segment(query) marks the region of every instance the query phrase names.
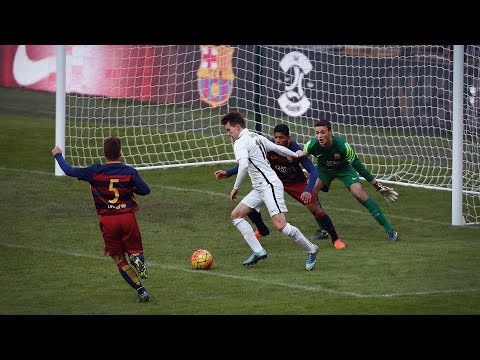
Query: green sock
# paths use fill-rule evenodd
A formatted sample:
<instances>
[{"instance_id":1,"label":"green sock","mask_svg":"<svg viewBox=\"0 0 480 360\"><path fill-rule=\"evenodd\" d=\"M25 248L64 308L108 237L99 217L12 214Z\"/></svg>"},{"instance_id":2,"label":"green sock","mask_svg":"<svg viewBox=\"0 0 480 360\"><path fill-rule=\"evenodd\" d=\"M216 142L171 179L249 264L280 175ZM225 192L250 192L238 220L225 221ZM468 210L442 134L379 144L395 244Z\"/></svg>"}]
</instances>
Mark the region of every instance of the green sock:
<instances>
[{"instance_id":1,"label":"green sock","mask_svg":"<svg viewBox=\"0 0 480 360\"><path fill-rule=\"evenodd\" d=\"M369 212L372 216L384 229L386 233L390 232L394 230L392 226L386 218L382 211L378 205L372 198L368 198L362 205L367 208Z\"/></svg>"}]
</instances>

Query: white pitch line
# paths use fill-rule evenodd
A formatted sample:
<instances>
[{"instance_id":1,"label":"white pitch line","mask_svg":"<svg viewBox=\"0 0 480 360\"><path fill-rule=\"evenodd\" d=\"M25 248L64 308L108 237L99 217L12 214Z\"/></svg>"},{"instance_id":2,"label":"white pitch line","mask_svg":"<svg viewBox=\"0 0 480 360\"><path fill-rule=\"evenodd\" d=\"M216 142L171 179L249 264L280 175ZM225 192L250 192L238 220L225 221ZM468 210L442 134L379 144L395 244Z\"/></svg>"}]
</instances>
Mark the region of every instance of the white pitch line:
<instances>
[{"instance_id":1,"label":"white pitch line","mask_svg":"<svg viewBox=\"0 0 480 360\"><path fill-rule=\"evenodd\" d=\"M162 185L158 185L154 184L149 186L152 188L162 188L173 191L188 192L198 193L199 194L225 198L227 199L229 198L229 194L210 191L205 190L196 188L183 188L174 186ZM451 223L432 220L421 219L395 215L390 213L389 218L418 223L427 223L440 225L445 226L451 226ZM50 176L54 176L54 172L44 172L40 171L23 169L7 168L0 166L0 170L24 172L29 173L46 175ZM354 210L356 209L343 208L335 207L335 211L337 211L359 215L365 215L367 211L362 209ZM297 202L293 202L293 206L300 207L304 206ZM467 229L479 230L477 228L473 227L464 227ZM239 199L242 197L240 195Z\"/></svg>"},{"instance_id":2,"label":"white pitch line","mask_svg":"<svg viewBox=\"0 0 480 360\"><path fill-rule=\"evenodd\" d=\"M174 266L162 265L153 261L148 262L149 267L154 267L167 270L179 271L197 274L207 276L214 276L242 281L247 281L276 286L313 292L318 292L329 293L334 295L361 298L389 298L411 296L426 296L438 294L461 293L478 292L480 289L452 289L442 290L422 291L402 293L378 294L365 294L348 291L341 291L320 286L308 286L278 281L274 281L261 279L245 276L234 275L215 271L201 271ZM111 261L108 257L75 252L64 251L56 249L43 248L20 245L16 244L0 243L0 246L11 248L16 248L64 255L78 257L82 257L100 260Z\"/></svg>"},{"instance_id":3,"label":"white pitch line","mask_svg":"<svg viewBox=\"0 0 480 360\"><path fill-rule=\"evenodd\" d=\"M207 194L213 196L229 199L229 194L207 191L200 189L182 188L173 186L159 185L151 185L152 188L163 188L168 190L186 192L192 192L202 194ZM430 223L445 226L450 226L451 224L446 222L442 222L433 220L429 220L414 218L407 217L395 215L389 215L390 218L400 219L405 221L421 223ZM335 207L335 211L337 211L359 215L365 215L367 214L366 210L359 210L343 208ZM296 201L291 204L296 207L305 207ZM241 196L238 197L241 199Z\"/></svg>"}]
</instances>

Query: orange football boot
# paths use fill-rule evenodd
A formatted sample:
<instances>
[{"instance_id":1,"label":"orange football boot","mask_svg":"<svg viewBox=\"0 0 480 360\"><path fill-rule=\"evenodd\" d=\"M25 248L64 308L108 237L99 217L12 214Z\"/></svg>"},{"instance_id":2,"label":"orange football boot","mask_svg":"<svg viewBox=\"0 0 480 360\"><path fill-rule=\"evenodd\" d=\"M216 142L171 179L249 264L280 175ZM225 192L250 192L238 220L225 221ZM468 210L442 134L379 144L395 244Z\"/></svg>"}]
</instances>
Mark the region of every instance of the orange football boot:
<instances>
[{"instance_id":1,"label":"orange football boot","mask_svg":"<svg viewBox=\"0 0 480 360\"><path fill-rule=\"evenodd\" d=\"M345 245L341 239L340 238L336 240L335 240L333 244L335 248L335 249L340 250L345 248Z\"/></svg>"}]
</instances>

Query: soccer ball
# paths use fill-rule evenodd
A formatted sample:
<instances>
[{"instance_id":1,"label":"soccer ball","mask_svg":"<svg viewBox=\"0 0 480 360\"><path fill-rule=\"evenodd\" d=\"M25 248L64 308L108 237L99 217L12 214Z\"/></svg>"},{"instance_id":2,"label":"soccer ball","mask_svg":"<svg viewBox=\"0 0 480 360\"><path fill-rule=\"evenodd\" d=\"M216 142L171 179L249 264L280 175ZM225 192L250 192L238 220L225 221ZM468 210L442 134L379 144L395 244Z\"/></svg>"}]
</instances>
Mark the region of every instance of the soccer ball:
<instances>
[{"instance_id":1,"label":"soccer ball","mask_svg":"<svg viewBox=\"0 0 480 360\"><path fill-rule=\"evenodd\" d=\"M203 249L199 249L194 252L191 257L191 263L193 268L196 269L202 270L206 270L210 269L213 264L213 257L209 251Z\"/></svg>"}]
</instances>

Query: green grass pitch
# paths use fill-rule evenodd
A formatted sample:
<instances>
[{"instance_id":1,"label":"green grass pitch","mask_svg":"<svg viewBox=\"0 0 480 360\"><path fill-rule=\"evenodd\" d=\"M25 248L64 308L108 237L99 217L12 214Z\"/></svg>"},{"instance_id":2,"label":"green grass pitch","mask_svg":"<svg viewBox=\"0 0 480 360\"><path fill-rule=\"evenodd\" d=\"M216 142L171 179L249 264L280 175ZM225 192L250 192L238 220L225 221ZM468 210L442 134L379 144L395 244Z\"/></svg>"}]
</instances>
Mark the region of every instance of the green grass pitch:
<instances>
[{"instance_id":1,"label":"green grass pitch","mask_svg":"<svg viewBox=\"0 0 480 360\"><path fill-rule=\"evenodd\" d=\"M347 246L345 250L336 251L329 240L318 241L320 251L316 267L310 272L305 270L306 253L289 238L274 231L261 240L269 257L250 268L242 267L242 261L250 255L250 250L240 233L230 224L229 215L234 205L227 199L234 179L214 180L214 171L227 165L147 170L139 172L153 190L149 196L138 197L140 208L137 217L142 232L149 277L144 283L151 295L150 303L138 304L134 301L136 294L120 276L112 260L103 255L103 243L91 194L87 183L68 177L54 177L54 160L51 155L55 137L54 103L51 98L27 91L0 89L0 185L2 196L0 203L1 224L0 243L2 266L0 273L0 314L5 315L262 315L447 315L480 314L480 226L451 227L451 192L395 186L400 195L396 203L387 205L368 183L364 188L379 204L400 235L398 243L388 243L382 229L338 181L328 194L321 194L321 201ZM287 219L309 237L316 231L317 225L308 211L286 194L289 211ZM212 269L207 271L192 270L189 257L198 248L208 249L215 258ZM246 179L239 194L244 196L250 187Z\"/></svg>"}]
</instances>

